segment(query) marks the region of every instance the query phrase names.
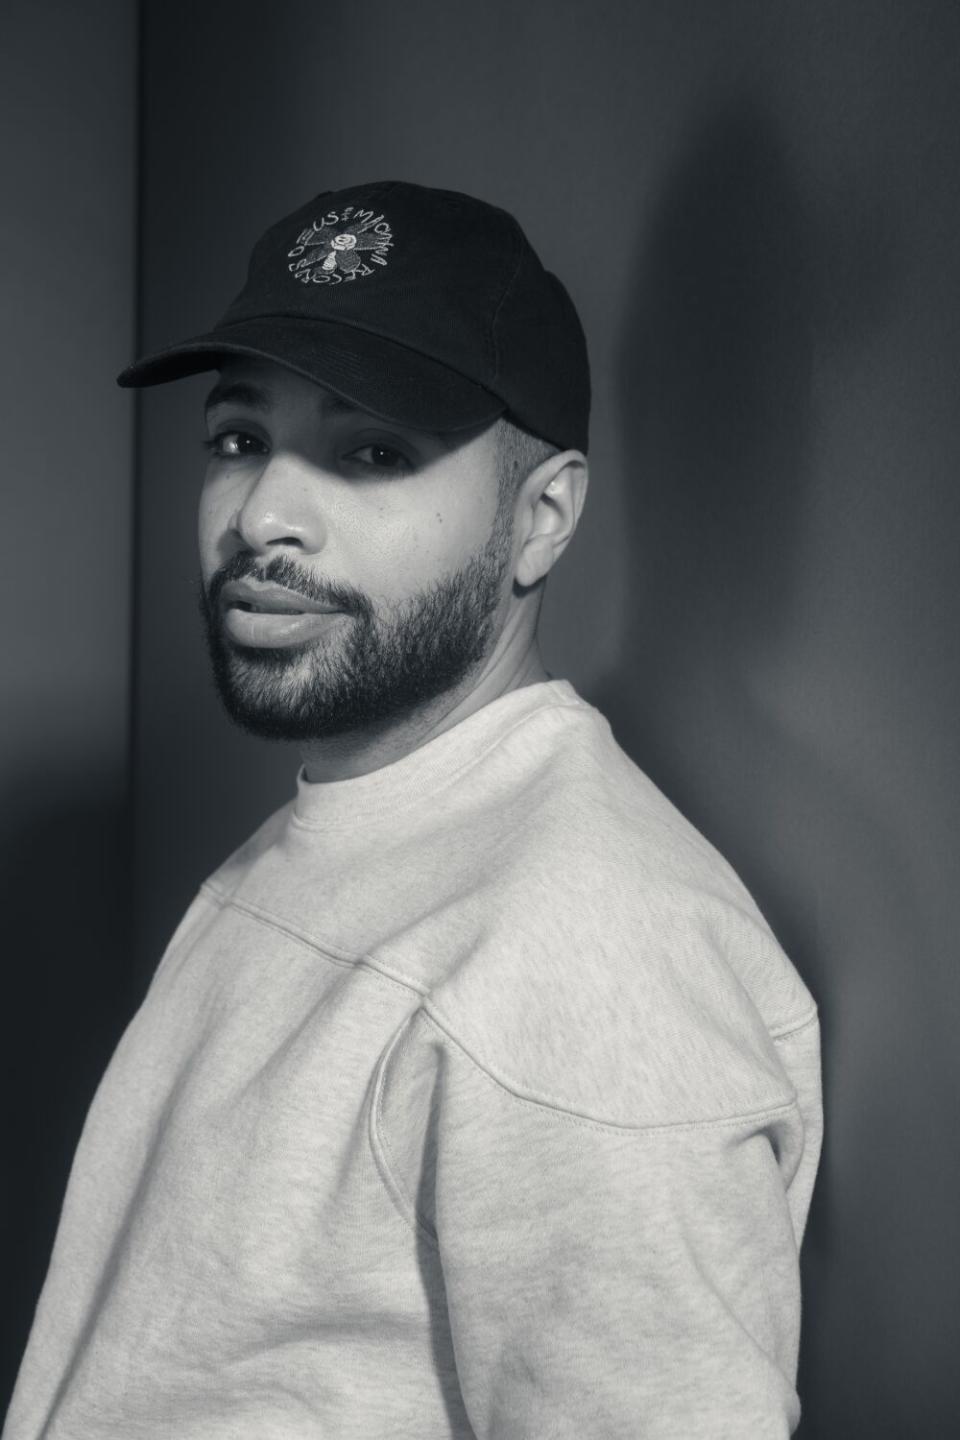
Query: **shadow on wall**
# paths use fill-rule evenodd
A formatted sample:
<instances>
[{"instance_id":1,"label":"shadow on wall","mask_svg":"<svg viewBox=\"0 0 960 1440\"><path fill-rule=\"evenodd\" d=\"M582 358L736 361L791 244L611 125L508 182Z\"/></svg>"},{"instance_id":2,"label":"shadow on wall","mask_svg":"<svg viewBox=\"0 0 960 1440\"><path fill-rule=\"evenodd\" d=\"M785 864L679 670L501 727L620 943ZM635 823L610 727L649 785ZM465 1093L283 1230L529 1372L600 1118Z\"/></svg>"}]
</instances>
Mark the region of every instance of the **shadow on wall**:
<instances>
[{"instance_id":1,"label":"shadow on wall","mask_svg":"<svg viewBox=\"0 0 960 1440\"><path fill-rule=\"evenodd\" d=\"M816 938L803 918L810 900L801 875L779 873L777 849L756 813L763 786L753 793L755 765L798 764L757 707L748 677L789 628L797 572L811 430L812 315L814 282L808 215L777 131L759 102L740 98L722 103L701 115L656 201L642 249L621 348L621 417L626 475L624 504L633 570L623 631L621 668L598 698L623 746L739 870L817 998L822 1000ZM824 1250L826 1145L805 1248L805 1337L811 1314L808 1254ZM805 1375L800 1376L805 1415L811 1410ZM825 1049L830 1031L829 1016L822 1016Z\"/></svg>"},{"instance_id":2,"label":"shadow on wall","mask_svg":"<svg viewBox=\"0 0 960 1440\"><path fill-rule=\"evenodd\" d=\"M626 536L634 564L618 669L590 698L607 714L622 746L737 868L820 1005L824 1055L826 1141L804 1248L804 1324L799 1385L804 1408L803 1437L933 1434L946 1413L948 1298L935 1236L890 1244L900 1216L951 1192L941 1148L930 1144L925 1086L890 1068L889 1049L950 1054L935 996L916 986L903 957L935 956L938 942L911 878L909 838L898 832L876 786L834 760L830 743L832 711L858 702L858 679L832 654L829 635L812 635L804 605L817 559L805 550L814 471L813 342L859 346L897 303L900 254L896 225L846 197L842 215L818 222L765 107L747 97L704 111L654 202L641 249L620 354ZM894 1348L887 1333L890 1307L924 1319ZM802 695L810 655L819 668L814 696ZM805 711L802 724L792 724L798 685Z\"/></svg>"},{"instance_id":3,"label":"shadow on wall","mask_svg":"<svg viewBox=\"0 0 960 1440\"><path fill-rule=\"evenodd\" d=\"M71 1161L92 1096L135 1003L130 980L130 884L118 887L118 877L129 873L128 821L123 798L109 776L98 775L95 765L77 765L77 777L67 786L44 765L24 764L15 782L5 777L0 862L5 949L3 1047L5 1066L2 1169L4 1173L3 1226L6 1236L0 1413L5 1411L47 1267Z\"/></svg>"},{"instance_id":4,"label":"shadow on wall","mask_svg":"<svg viewBox=\"0 0 960 1440\"><path fill-rule=\"evenodd\" d=\"M633 569L623 621L621 666L596 699L626 750L740 872L819 1000L815 939L804 925L803 881L761 864L765 832L743 833L757 817L741 779L756 761L777 764L781 737L765 733L765 717L757 712L748 678L757 657L773 650L788 625L795 584L811 428L811 273L807 215L782 144L760 104L735 98L701 114L652 208L622 339L620 407L625 474L624 511ZM810 1218L805 1259L824 1220L822 1168ZM800 1394L807 1414L806 1382L801 1374Z\"/></svg>"},{"instance_id":5,"label":"shadow on wall","mask_svg":"<svg viewBox=\"0 0 960 1440\"><path fill-rule=\"evenodd\" d=\"M612 722L634 741L682 807L691 778L671 721L700 702L701 676L742 670L747 652L774 645L790 604L810 426L810 275L803 206L777 139L759 106L744 100L705 114L663 188L642 248L621 348L621 413L626 467L625 510L635 565L624 629L624 664L604 696Z\"/></svg>"},{"instance_id":6,"label":"shadow on wall","mask_svg":"<svg viewBox=\"0 0 960 1440\"><path fill-rule=\"evenodd\" d=\"M633 565L623 623L620 666L597 698L625 747L682 810L738 865L736 844L726 785L733 776L751 775L770 743L749 680L791 629L802 529L811 427L813 272L809 217L782 143L760 103L736 98L703 112L654 203L622 339L620 405L625 466L624 508ZM783 895L777 896L793 954L800 939Z\"/></svg>"}]
</instances>

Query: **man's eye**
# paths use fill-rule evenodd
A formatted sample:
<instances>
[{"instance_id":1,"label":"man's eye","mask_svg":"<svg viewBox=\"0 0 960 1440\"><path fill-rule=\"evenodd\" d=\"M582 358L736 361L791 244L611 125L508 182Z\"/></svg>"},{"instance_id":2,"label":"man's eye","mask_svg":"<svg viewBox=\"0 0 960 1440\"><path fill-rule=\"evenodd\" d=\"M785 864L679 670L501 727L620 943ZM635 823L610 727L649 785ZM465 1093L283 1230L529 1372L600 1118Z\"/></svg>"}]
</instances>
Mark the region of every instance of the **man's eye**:
<instances>
[{"instance_id":1,"label":"man's eye","mask_svg":"<svg viewBox=\"0 0 960 1440\"><path fill-rule=\"evenodd\" d=\"M242 431L224 431L204 441L205 446L216 458L227 459L244 458L265 453L266 447L258 437Z\"/></svg>"},{"instance_id":2,"label":"man's eye","mask_svg":"<svg viewBox=\"0 0 960 1440\"><path fill-rule=\"evenodd\" d=\"M360 463L360 465L379 472L396 473L412 468L409 459L396 449L382 444L370 443L357 448L344 458Z\"/></svg>"}]
</instances>

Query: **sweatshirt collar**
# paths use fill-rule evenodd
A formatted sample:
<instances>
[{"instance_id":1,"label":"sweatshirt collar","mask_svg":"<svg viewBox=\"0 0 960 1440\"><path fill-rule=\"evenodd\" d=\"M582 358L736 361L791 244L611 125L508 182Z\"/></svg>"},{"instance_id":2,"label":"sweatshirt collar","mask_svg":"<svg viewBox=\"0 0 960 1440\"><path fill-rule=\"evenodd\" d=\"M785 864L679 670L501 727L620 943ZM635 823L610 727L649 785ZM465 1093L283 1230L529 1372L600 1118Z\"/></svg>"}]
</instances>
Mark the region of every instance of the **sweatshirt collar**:
<instances>
[{"instance_id":1,"label":"sweatshirt collar","mask_svg":"<svg viewBox=\"0 0 960 1440\"><path fill-rule=\"evenodd\" d=\"M399 806L428 799L467 770L517 726L539 712L557 706L584 705L571 684L565 680L550 680L519 688L489 703L440 735L388 765L346 781L308 782L303 764L297 773L294 821L308 828L324 829L372 816L385 816Z\"/></svg>"}]
</instances>

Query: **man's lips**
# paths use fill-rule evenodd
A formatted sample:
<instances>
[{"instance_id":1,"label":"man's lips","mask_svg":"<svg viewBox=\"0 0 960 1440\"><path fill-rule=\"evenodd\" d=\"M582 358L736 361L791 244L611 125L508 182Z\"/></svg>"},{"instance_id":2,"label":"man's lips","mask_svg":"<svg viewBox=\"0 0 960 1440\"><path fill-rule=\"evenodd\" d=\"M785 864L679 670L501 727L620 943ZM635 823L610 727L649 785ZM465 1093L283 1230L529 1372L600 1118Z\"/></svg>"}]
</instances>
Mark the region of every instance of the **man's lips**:
<instances>
[{"instance_id":1,"label":"man's lips","mask_svg":"<svg viewBox=\"0 0 960 1440\"><path fill-rule=\"evenodd\" d=\"M272 583L258 582L248 578L229 582L224 586L220 596L220 605L225 610L234 607L246 612L287 615L304 614L338 614L336 608L310 599L298 593Z\"/></svg>"},{"instance_id":2,"label":"man's lips","mask_svg":"<svg viewBox=\"0 0 960 1440\"><path fill-rule=\"evenodd\" d=\"M317 602L284 587L248 579L228 582L223 588L219 601L225 632L236 644L250 648L292 648L320 639L344 618L344 612L334 607Z\"/></svg>"}]
</instances>

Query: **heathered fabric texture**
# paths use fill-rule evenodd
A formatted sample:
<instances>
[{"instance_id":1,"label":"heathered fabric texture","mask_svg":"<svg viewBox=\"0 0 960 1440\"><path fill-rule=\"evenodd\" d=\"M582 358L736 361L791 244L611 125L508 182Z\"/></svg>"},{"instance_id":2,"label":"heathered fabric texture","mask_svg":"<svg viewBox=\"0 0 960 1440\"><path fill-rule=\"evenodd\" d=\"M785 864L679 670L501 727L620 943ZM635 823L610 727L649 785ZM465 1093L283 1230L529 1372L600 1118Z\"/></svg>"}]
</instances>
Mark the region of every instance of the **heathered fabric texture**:
<instances>
[{"instance_id":1,"label":"heathered fabric texture","mask_svg":"<svg viewBox=\"0 0 960 1440\"><path fill-rule=\"evenodd\" d=\"M353 781L307 784L205 883L180 925L98 1091L77 1152L54 1253L4 1437L137 1440L427 1440L450 1436L507 1439L775 1440L797 1425L798 1254L820 1149L818 1026L814 1003L731 869L618 748L605 721L563 681L514 691L397 763Z\"/></svg>"}]
</instances>

